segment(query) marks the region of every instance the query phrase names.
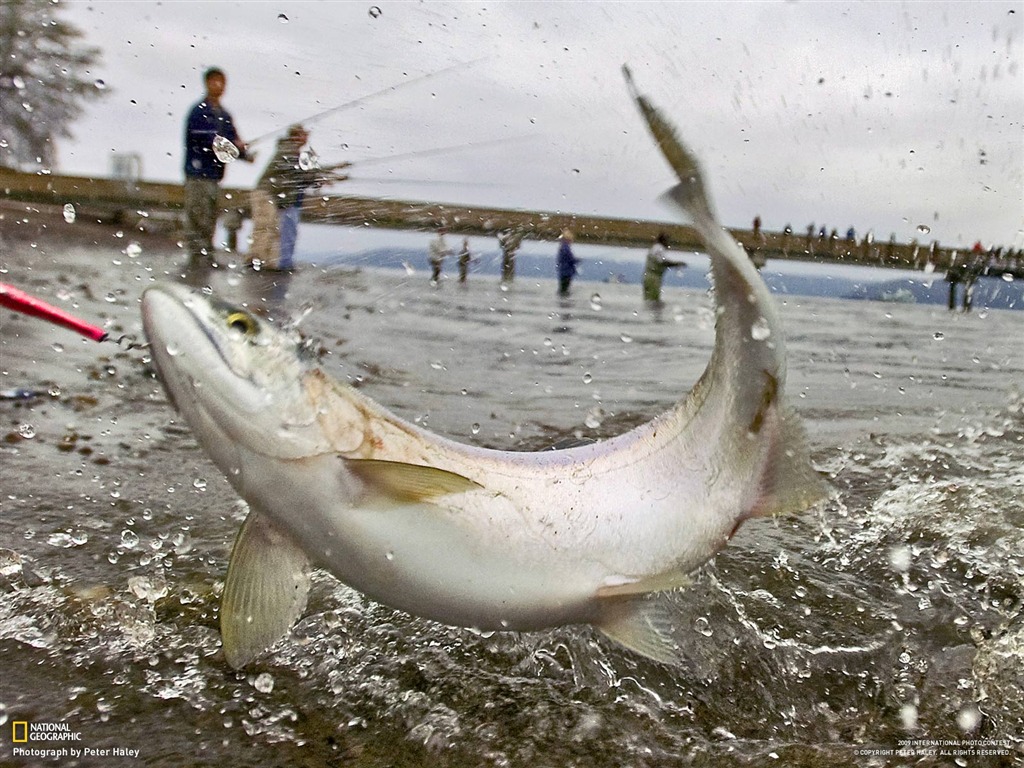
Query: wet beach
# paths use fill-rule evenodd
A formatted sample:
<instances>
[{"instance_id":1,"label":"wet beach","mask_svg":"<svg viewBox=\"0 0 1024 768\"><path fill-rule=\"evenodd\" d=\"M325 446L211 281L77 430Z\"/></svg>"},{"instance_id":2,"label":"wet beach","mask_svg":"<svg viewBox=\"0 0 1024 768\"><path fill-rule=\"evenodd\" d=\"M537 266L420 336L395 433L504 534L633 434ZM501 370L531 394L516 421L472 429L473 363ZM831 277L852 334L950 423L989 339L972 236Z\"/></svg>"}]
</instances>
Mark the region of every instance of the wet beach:
<instances>
[{"instance_id":1,"label":"wet beach","mask_svg":"<svg viewBox=\"0 0 1024 768\"><path fill-rule=\"evenodd\" d=\"M168 403L143 350L86 341L37 319L2 312L0 388L35 394L0 402L0 443L1 729L22 721L66 724L95 755L19 758L4 737L0 760L13 765L675 766L832 765L1010 766L1024 758L1024 354L1017 312L950 313L940 307L788 297L781 308L790 352L787 397L806 422L813 459L835 488L834 498L808 514L752 522L678 595L676 637L686 661L673 670L631 655L582 626L528 634L482 634L437 625L385 608L319 573L305 616L288 639L240 673L227 668L220 651L216 610L231 545L245 511ZM210 274L184 273L185 256L173 237L3 209L1 279L108 329L113 337L141 335L138 298L152 281L185 278L279 322L296 320L315 341L325 367L402 416L455 439L492 447L537 450L566 440L610 437L662 412L699 378L713 344L713 304L703 292L672 288L658 310L643 306L637 286L578 282L569 300L556 299L554 280L522 279L503 291L491 277L430 287L427 273L304 266L294 275L253 273L228 253ZM932 741L962 753L942 755Z\"/></svg>"}]
</instances>

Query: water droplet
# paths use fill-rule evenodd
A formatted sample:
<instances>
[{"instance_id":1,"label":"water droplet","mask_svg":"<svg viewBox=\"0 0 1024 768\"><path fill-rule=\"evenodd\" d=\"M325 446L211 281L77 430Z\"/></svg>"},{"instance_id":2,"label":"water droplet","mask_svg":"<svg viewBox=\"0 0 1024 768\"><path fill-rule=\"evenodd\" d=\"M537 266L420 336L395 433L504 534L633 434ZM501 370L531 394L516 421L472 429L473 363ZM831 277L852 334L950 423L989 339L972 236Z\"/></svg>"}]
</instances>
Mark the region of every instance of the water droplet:
<instances>
[{"instance_id":1,"label":"water droplet","mask_svg":"<svg viewBox=\"0 0 1024 768\"><path fill-rule=\"evenodd\" d=\"M25 90L25 83L23 78L19 76L15 75L12 79L12 83L17 90Z\"/></svg>"},{"instance_id":2,"label":"water droplet","mask_svg":"<svg viewBox=\"0 0 1024 768\"><path fill-rule=\"evenodd\" d=\"M969 733L975 730L979 725L983 716L975 703L970 703L962 708L957 715L957 724L963 732Z\"/></svg>"},{"instance_id":3,"label":"water droplet","mask_svg":"<svg viewBox=\"0 0 1024 768\"><path fill-rule=\"evenodd\" d=\"M1014 278L1013 274L1009 272L1006 272L1001 275L1002 280L1009 283L1013 282Z\"/></svg>"},{"instance_id":4,"label":"water droplet","mask_svg":"<svg viewBox=\"0 0 1024 768\"><path fill-rule=\"evenodd\" d=\"M129 529L127 529L121 532L121 545L127 549L131 549L137 546L139 542L139 537L135 532Z\"/></svg>"},{"instance_id":5,"label":"water droplet","mask_svg":"<svg viewBox=\"0 0 1024 768\"><path fill-rule=\"evenodd\" d=\"M167 344L165 348L166 352L169 356L174 357L180 354L180 348L173 344Z\"/></svg>"},{"instance_id":6,"label":"water droplet","mask_svg":"<svg viewBox=\"0 0 1024 768\"><path fill-rule=\"evenodd\" d=\"M19 425L17 432L18 431L19 436L25 439L33 439L36 435L36 430L34 426L27 423Z\"/></svg>"},{"instance_id":7,"label":"water droplet","mask_svg":"<svg viewBox=\"0 0 1024 768\"><path fill-rule=\"evenodd\" d=\"M285 24L289 22L289 20L287 16L283 13L282 13L277 16L277 19L280 23Z\"/></svg>"},{"instance_id":8,"label":"water droplet","mask_svg":"<svg viewBox=\"0 0 1024 768\"><path fill-rule=\"evenodd\" d=\"M376 6L371 6L368 12L370 17L375 19L380 17L382 14L380 7Z\"/></svg>"},{"instance_id":9,"label":"water droplet","mask_svg":"<svg viewBox=\"0 0 1024 768\"><path fill-rule=\"evenodd\" d=\"M633 339L629 334L624 333L620 335L620 340L624 343L630 343L634 340Z\"/></svg>"},{"instance_id":10,"label":"water droplet","mask_svg":"<svg viewBox=\"0 0 1024 768\"><path fill-rule=\"evenodd\" d=\"M599 293L594 293L590 298L590 306L593 311L600 311L602 308L602 299Z\"/></svg>"},{"instance_id":11,"label":"water droplet","mask_svg":"<svg viewBox=\"0 0 1024 768\"><path fill-rule=\"evenodd\" d=\"M94 82L95 87L99 90L105 90L106 86L105 82L101 79L96 79Z\"/></svg>"},{"instance_id":12,"label":"water droplet","mask_svg":"<svg viewBox=\"0 0 1024 768\"><path fill-rule=\"evenodd\" d=\"M258 675L253 682L253 687L261 693L269 694L273 690L274 684L274 678L268 673L265 672Z\"/></svg>"},{"instance_id":13,"label":"water droplet","mask_svg":"<svg viewBox=\"0 0 1024 768\"><path fill-rule=\"evenodd\" d=\"M385 557L388 561L393 561L395 556L393 551L390 551L386 552Z\"/></svg>"},{"instance_id":14,"label":"water droplet","mask_svg":"<svg viewBox=\"0 0 1024 768\"><path fill-rule=\"evenodd\" d=\"M65 351L64 345L58 342L52 344L51 347L55 352L62 353Z\"/></svg>"},{"instance_id":15,"label":"water droplet","mask_svg":"<svg viewBox=\"0 0 1024 768\"><path fill-rule=\"evenodd\" d=\"M207 487L207 481L203 478L195 478L192 485L196 489L200 491L205 491Z\"/></svg>"},{"instance_id":16,"label":"water droplet","mask_svg":"<svg viewBox=\"0 0 1024 768\"><path fill-rule=\"evenodd\" d=\"M913 703L907 703L902 706L900 712L900 719L905 730L911 731L916 729L918 720L918 709Z\"/></svg>"},{"instance_id":17,"label":"water droplet","mask_svg":"<svg viewBox=\"0 0 1024 768\"><path fill-rule=\"evenodd\" d=\"M47 544L57 547L66 548L70 548L72 546L70 535L65 532L56 532L47 537Z\"/></svg>"},{"instance_id":18,"label":"water droplet","mask_svg":"<svg viewBox=\"0 0 1024 768\"><path fill-rule=\"evenodd\" d=\"M584 384L590 384L593 380L593 375L589 372L585 372L582 378Z\"/></svg>"},{"instance_id":19,"label":"water droplet","mask_svg":"<svg viewBox=\"0 0 1024 768\"><path fill-rule=\"evenodd\" d=\"M604 412L600 407L596 407L588 411L584 420L586 426L591 429L596 429L601 426Z\"/></svg>"},{"instance_id":20,"label":"water droplet","mask_svg":"<svg viewBox=\"0 0 1024 768\"><path fill-rule=\"evenodd\" d=\"M47 391L49 396L56 398L61 396L62 392L59 386L54 384L49 387Z\"/></svg>"},{"instance_id":21,"label":"water droplet","mask_svg":"<svg viewBox=\"0 0 1024 768\"><path fill-rule=\"evenodd\" d=\"M117 296L112 292L106 294L104 298L108 303L117 303Z\"/></svg>"},{"instance_id":22,"label":"water droplet","mask_svg":"<svg viewBox=\"0 0 1024 768\"><path fill-rule=\"evenodd\" d=\"M762 341L768 339L771 334L771 329L767 321L764 317L760 317L752 324L750 334L752 339L756 341Z\"/></svg>"},{"instance_id":23,"label":"water droplet","mask_svg":"<svg viewBox=\"0 0 1024 768\"><path fill-rule=\"evenodd\" d=\"M713 629L711 628L709 620L705 617L699 617L694 621L694 626L697 632L706 637L711 637L713 634Z\"/></svg>"},{"instance_id":24,"label":"water droplet","mask_svg":"<svg viewBox=\"0 0 1024 768\"><path fill-rule=\"evenodd\" d=\"M63 206L63 216L64 220L68 223L74 223L76 219L76 210L73 204L68 203Z\"/></svg>"},{"instance_id":25,"label":"water droplet","mask_svg":"<svg viewBox=\"0 0 1024 768\"><path fill-rule=\"evenodd\" d=\"M126 246L125 251L126 255L130 258L136 258L142 253L142 249L141 245L137 242L133 241Z\"/></svg>"},{"instance_id":26,"label":"water droplet","mask_svg":"<svg viewBox=\"0 0 1024 768\"><path fill-rule=\"evenodd\" d=\"M213 151L217 159L222 163L227 164L232 162L239 157L239 151L236 145L224 136L218 134L214 137L212 145Z\"/></svg>"},{"instance_id":27,"label":"water droplet","mask_svg":"<svg viewBox=\"0 0 1024 768\"><path fill-rule=\"evenodd\" d=\"M943 332L935 332L933 336L935 340L939 341L944 340L945 336Z\"/></svg>"},{"instance_id":28,"label":"water droplet","mask_svg":"<svg viewBox=\"0 0 1024 768\"><path fill-rule=\"evenodd\" d=\"M129 590L137 597L150 602L154 602L168 595L169 589L165 581L160 578L151 579L143 576L134 576L129 578L128 583Z\"/></svg>"},{"instance_id":29,"label":"water droplet","mask_svg":"<svg viewBox=\"0 0 1024 768\"><path fill-rule=\"evenodd\" d=\"M925 235L930 234L931 230L930 227L924 224L921 224L917 226L916 230L918 234Z\"/></svg>"},{"instance_id":30,"label":"water droplet","mask_svg":"<svg viewBox=\"0 0 1024 768\"><path fill-rule=\"evenodd\" d=\"M473 423L471 427L471 432L475 435L479 433L481 429L481 425L478 423Z\"/></svg>"},{"instance_id":31,"label":"water droplet","mask_svg":"<svg viewBox=\"0 0 1024 768\"><path fill-rule=\"evenodd\" d=\"M890 563L894 570L905 573L910 569L912 562L912 553L909 546L901 545L892 547L889 552Z\"/></svg>"}]
</instances>

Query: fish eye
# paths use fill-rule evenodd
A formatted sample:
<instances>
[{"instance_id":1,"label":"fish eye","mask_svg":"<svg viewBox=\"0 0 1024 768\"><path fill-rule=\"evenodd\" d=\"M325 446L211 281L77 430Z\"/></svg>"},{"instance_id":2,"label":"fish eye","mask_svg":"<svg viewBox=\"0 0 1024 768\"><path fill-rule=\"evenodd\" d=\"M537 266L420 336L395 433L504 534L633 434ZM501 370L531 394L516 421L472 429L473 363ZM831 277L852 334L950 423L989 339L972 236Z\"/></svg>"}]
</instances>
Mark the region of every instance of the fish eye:
<instances>
[{"instance_id":1,"label":"fish eye","mask_svg":"<svg viewBox=\"0 0 1024 768\"><path fill-rule=\"evenodd\" d=\"M240 332L247 336L255 335L258 331L258 325L255 319L250 315L244 312L238 311L234 311L227 316L226 321L227 327Z\"/></svg>"}]
</instances>

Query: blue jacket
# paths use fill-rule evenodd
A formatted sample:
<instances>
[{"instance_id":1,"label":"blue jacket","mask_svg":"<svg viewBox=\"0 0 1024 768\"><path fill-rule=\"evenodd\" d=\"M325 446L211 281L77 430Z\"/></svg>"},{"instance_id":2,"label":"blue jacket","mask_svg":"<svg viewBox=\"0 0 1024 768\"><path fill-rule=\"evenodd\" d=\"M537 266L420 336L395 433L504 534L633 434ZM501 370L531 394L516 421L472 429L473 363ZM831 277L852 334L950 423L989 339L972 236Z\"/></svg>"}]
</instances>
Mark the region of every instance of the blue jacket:
<instances>
[{"instance_id":1,"label":"blue jacket","mask_svg":"<svg viewBox=\"0 0 1024 768\"><path fill-rule=\"evenodd\" d=\"M209 179L220 181L224 175L225 165L216 158L212 148L214 137L218 134L233 142L239 138L230 115L225 109L213 107L203 99L191 108L186 122L185 139L185 155L184 170L186 177ZM240 157L245 157L245 153L241 150Z\"/></svg>"},{"instance_id":2,"label":"blue jacket","mask_svg":"<svg viewBox=\"0 0 1024 768\"><path fill-rule=\"evenodd\" d=\"M559 278L565 278L574 276L577 272L577 263L580 261L573 255L570 242L564 239L560 243L559 249L557 255L557 272Z\"/></svg>"}]
</instances>

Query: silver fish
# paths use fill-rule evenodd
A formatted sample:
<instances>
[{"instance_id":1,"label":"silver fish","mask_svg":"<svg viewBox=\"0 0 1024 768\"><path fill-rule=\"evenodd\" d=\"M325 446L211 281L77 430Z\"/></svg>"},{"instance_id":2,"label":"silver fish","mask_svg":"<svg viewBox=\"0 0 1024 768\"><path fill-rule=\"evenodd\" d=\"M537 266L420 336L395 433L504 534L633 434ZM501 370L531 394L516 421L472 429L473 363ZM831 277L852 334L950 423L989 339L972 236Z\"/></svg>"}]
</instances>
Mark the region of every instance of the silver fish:
<instances>
[{"instance_id":1,"label":"silver fish","mask_svg":"<svg viewBox=\"0 0 1024 768\"><path fill-rule=\"evenodd\" d=\"M799 420L781 401L785 376L784 336L773 300L744 252L720 227L709 204L698 165L665 118L635 91L640 111L681 182L669 195L691 218L710 253L718 314L714 351L702 378L678 404L643 426L604 442L562 450L531 453L488 450L455 442L415 426L328 375L302 352L301 339L246 312L171 283L152 287L142 297L142 315L154 363L169 396L208 454L251 508L231 555L221 606L221 631L227 663L239 668L283 637L304 610L311 566L319 567L378 602L446 624L488 630L526 631L568 624L589 624L631 650L667 664L678 660L665 603L648 596L687 585L689 574L719 551L747 518L803 510L824 496L826 487L810 465Z\"/></svg>"}]
</instances>

